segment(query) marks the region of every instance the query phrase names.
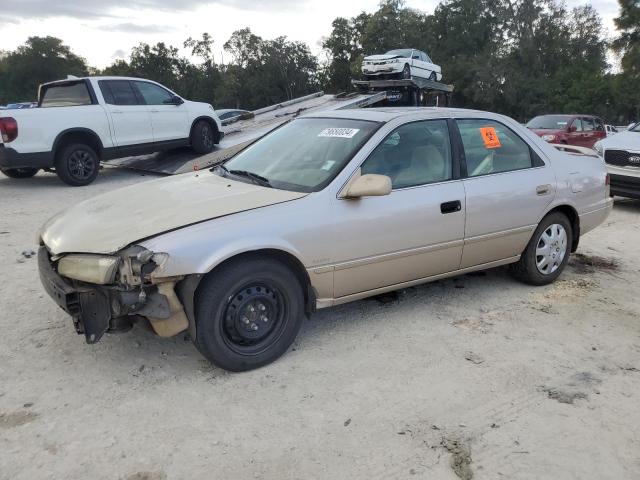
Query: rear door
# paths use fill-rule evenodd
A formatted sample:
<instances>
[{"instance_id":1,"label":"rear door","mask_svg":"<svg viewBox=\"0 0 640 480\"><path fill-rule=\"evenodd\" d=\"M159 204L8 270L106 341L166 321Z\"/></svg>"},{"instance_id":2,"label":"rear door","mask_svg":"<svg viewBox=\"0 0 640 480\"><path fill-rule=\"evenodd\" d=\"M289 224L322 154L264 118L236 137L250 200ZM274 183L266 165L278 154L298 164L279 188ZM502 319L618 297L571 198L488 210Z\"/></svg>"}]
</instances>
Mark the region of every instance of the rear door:
<instances>
[{"instance_id":1,"label":"rear door","mask_svg":"<svg viewBox=\"0 0 640 480\"><path fill-rule=\"evenodd\" d=\"M485 119L458 119L457 123L463 148L467 177L463 182L466 193L467 208L464 245L461 268L496 262L515 257L523 252L532 234L555 193L556 184L554 172L531 147L517 134L507 126L497 121Z\"/></svg>"},{"instance_id":2,"label":"rear door","mask_svg":"<svg viewBox=\"0 0 640 480\"><path fill-rule=\"evenodd\" d=\"M135 81L134 84L140 94L148 107L152 123L154 142L162 142L180 139L186 139L189 137L190 127L186 103L179 105L173 104L173 100L174 94L159 85L150 82L140 81Z\"/></svg>"},{"instance_id":3,"label":"rear door","mask_svg":"<svg viewBox=\"0 0 640 480\"><path fill-rule=\"evenodd\" d=\"M147 144L153 143L153 134L150 115L140 96L137 94L129 80L100 80L98 84L105 101L105 108L111 121L114 143L119 147Z\"/></svg>"},{"instance_id":4,"label":"rear door","mask_svg":"<svg viewBox=\"0 0 640 480\"><path fill-rule=\"evenodd\" d=\"M583 143L583 137L584 133L583 130L583 126L581 118L577 117L574 118L569 126L569 129L567 135L568 139L567 143L571 145L576 145L581 146Z\"/></svg>"},{"instance_id":5,"label":"rear door","mask_svg":"<svg viewBox=\"0 0 640 480\"><path fill-rule=\"evenodd\" d=\"M594 144L597 138L595 122L593 117L582 117L583 132L580 145L584 147L591 148Z\"/></svg>"}]
</instances>

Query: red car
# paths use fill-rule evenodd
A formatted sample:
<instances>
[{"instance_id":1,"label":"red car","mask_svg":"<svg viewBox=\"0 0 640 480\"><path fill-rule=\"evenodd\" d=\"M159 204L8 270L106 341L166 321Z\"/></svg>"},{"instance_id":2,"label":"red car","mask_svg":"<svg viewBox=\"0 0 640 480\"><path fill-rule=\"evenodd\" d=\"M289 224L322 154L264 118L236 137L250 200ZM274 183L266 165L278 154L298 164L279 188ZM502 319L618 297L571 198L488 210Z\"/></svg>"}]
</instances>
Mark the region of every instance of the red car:
<instances>
[{"instance_id":1,"label":"red car","mask_svg":"<svg viewBox=\"0 0 640 480\"><path fill-rule=\"evenodd\" d=\"M605 127L603 121L598 117L587 115L542 115L534 118L525 125L549 143L575 145L589 148L593 148L594 144L599 140L606 137Z\"/></svg>"}]
</instances>

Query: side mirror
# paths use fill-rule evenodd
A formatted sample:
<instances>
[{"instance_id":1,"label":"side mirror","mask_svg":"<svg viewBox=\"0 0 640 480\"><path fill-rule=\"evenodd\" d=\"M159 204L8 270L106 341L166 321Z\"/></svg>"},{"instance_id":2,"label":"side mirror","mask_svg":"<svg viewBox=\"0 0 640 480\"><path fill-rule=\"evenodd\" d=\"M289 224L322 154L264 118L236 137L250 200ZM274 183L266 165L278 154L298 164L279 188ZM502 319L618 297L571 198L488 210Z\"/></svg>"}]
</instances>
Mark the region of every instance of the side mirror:
<instances>
[{"instance_id":1,"label":"side mirror","mask_svg":"<svg viewBox=\"0 0 640 480\"><path fill-rule=\"evenodd\" d=\"M388 176L375 174L366 174L356 178L349 183L341 195L341 198L358 198L370 196L385 196L390 194L392 189L392 184L391 180Z\"/></svg>"}]
</instances>

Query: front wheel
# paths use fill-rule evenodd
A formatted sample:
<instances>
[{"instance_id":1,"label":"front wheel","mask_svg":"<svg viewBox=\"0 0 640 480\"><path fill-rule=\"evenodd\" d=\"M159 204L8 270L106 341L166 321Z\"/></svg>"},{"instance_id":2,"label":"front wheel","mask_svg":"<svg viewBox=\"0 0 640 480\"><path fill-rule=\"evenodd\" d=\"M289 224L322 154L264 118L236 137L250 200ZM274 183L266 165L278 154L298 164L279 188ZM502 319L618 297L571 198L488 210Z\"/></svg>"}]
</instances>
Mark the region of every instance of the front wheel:
<instances>
[{"instance_id":1,"label":"front wheel","mask_svg":"<svg viewBox=\"0 0 640 480\"><path fill-rule=\"evenodd\" d=\"M405 79L411 79L411 67L407 64L406 63L402 72L402 78Z\"/></svg>"},{"instance_id":2,"label":"front wheel","mask_svg":"<svg viewBox=\"0 0 640 480\"><path fill-rule=\"evenodd\" d=\"M437 76L436 72L432 72L430 75L429 80L433 82L436 82L437 80Z\"/></svg>"},{"instance_id":3,"label":"front wheel","mask_svg":"<svg viewBox=\"0 0 640 480\"><path fill-rule=\"evenodd\" d=\"M39 169L37 168L16 168L14 169L0 169L0 170L5 176L16 179L23 179L30 178L34 176L38 173Z\"/></svg>"},{"instance_id":4,"label":"front wheel","mask_svg":"<svg viewBox=\"0 0 640 480\"><path fill-rule=\"evenodd\" d=\"M208 121L201 120L194 125L191 135L191 144L194 151L199 154L206 154L213 151L215 144L219 141L217 138L217 133Z\"/></svg>"},{"instance_id":5,"label":"front wheel","mask_svg":"<svg viewBox=\"0 0 640 480\"><path fill-rule=\"evenodd\" d=\"M100 166L99 158L95 151L90 146L83 144L73 144L65 147L57 156L55 162L55 169L56 173L61 180L71 186L84 186L93 182L98 174Z\"/></svg>"},{"instance_id":6,"label":"front wheel","mask_svg":"<svg viewBox=\"0 0 640 480\"><path fill-rule=\"evenodd\" d=\"M512 274L520 280L531 285L544 285L554 282L563 271L568 261L572 247L572 225L564 214L557 212L546 216L539 225L519 261L511 267Z\"/></svg>"},{"instance_id":7,"label":"front wheel","mask_svg":"<svg viewBox=\"0 0 640 480\"><path fill-rule=\"evenodd\" d=\"M272 362L284 354L294 340L302 324L304 315L304 299L303 290L295 274L283 264L271 259L255 257L226 264L210 274L197 289L195 303L196 338L194 342L201 353L214 364L224 369L237 372L251 370Z\"/></svg>"}]
</instances>

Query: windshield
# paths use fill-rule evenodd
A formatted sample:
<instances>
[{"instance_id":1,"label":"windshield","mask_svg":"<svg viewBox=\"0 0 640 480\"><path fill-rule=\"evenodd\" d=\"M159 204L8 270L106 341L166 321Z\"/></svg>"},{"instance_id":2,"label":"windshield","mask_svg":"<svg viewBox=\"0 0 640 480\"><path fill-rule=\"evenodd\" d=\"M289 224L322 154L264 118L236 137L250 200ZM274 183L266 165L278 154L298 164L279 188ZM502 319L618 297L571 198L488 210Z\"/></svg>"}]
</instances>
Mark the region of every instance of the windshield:
<instances>
[{"instance_id":1,"label":"windshield","mask_svg":"<svg viewBox=\"0 0 640 480\"><path fill-rule=\"evenodd\" d=\"M221 175L232 175L237 172L237 178L244 181L251 181L260 176L263 182L274 188L304 192L318 191L328 185L350 160L380 124L376 122L346 119L322 118L305 118L295 120L275 130L241 152L224 164L225 170L221 169L215 171Z\"/></svg>"},{"instance_id":2,"label":"windshield","mask_svg":"<svg viewBox=\"0 0 640 480\"><path fill-rule=\"evenodd\" d=\"M386 55L395 55L403 57L410 58L411 56L412 50L410 49L395 49L397 50L392 50L387 52Z\"/></svg>"},{"instance_id":3,"label":"windshield","mask_svg":"<svg viewBox=\"0 0 640 480\"><path fill-rule=\"evenodd\" d=\"M525 127L532 129L545 129L562 130L566 129L568 124L572 118L571 116L547 115L543 116L539 116L534 118L527 123Z\"/></svg>"}]
</instances>

